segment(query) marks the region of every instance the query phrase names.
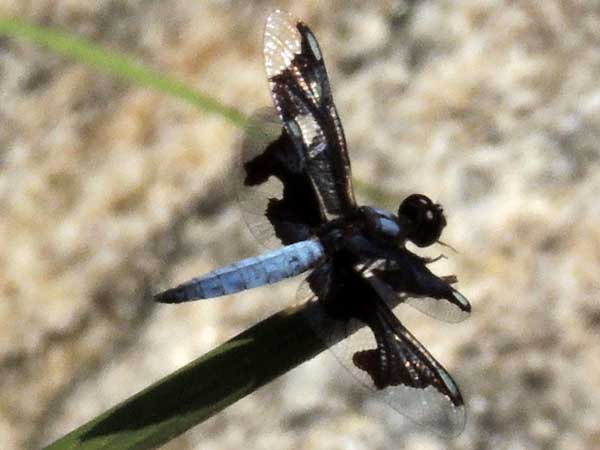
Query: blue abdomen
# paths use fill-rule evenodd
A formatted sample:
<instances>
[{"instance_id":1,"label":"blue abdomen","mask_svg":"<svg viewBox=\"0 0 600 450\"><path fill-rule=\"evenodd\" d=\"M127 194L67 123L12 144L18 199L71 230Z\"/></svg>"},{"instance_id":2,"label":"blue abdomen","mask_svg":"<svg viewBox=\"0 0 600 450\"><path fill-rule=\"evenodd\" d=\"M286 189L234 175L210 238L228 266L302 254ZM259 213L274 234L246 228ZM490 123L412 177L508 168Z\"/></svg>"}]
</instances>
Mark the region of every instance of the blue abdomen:
<instances>
[{"instance_id":1,"label":"blue abdomen","mask_svg":"<svg viewBox=\"0 0 600 450\"><path fill-rule=\"evenodd\" d=\"M297 275L319 264L325 256L324 249L319 240L306 240L271 251L255 257L248 258L220 268L156 295L154 300L165 303L177 303L200 299L213 298L238 292L267 284L271 284Z\"/></svg>"}]
</instances>

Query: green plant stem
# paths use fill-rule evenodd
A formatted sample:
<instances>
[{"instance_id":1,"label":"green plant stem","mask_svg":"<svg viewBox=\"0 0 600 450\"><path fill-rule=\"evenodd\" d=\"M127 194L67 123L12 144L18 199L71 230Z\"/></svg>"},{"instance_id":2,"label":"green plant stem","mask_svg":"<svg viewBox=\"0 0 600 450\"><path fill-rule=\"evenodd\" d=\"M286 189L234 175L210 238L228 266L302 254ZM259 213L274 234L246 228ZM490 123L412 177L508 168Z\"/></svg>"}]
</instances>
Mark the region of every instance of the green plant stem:
<instances>
[{"instance_id":1,"label":"green plant stem","mask_svg":"<svg viewBox=\"0 0 600 450\"><path fill-rule=\"evenodd\" d=\"M264 320L169 376L149 387L46 447L46 450L150 449L158 447L293 368L315 356L326 348L327 344L314 333L314 326L328 327L317 303L306 303L301 306L282 311Z\"/></svg>"},{"instance_id":2,"label":"green plant stem","mask_svg":"<svg viewBox=\"0 0 600 450\"><path fill-rule=\"evenodd\" d=\"M121 54L107 50L85 40L55 29L33 25L16 18L0 18L0 35L27 39L38 45L65 56L93 66L108 74L130 81L139 86L148 87L186 101L206 112L218 114L236 126L243 128L247 126L248 118L238 110L221 104L218 100L194 90L177 80L150 70Z\"/></svg>"}]
</instances>

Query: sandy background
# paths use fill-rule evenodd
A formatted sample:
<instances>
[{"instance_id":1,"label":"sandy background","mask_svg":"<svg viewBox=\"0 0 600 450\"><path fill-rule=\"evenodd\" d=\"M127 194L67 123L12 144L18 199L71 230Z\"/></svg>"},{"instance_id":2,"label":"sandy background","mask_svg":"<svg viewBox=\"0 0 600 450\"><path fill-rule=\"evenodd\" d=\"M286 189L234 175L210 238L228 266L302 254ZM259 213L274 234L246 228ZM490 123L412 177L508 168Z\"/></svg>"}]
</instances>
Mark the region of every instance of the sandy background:
<instances>
[{"instance_id":1,"label":"sandy background","mask_svg":"<svg viewBox=\"0 0 600 450\"><path fill-rule=\"evenodd\" d=\"M387 406L370 400L329 353L320 356L165 446L169 449L574 449L600 449L600 3L596 1L389 1L369 2L169 1L0 0L0 14L25 18L34 23L59 27L130 55L149 66L172 75L248 113L270 103L262 62L263 20L275 6L290 10L310 24L320 40L351 150L354 173L362 200L395 209L402 195L421 191L444 204L450 222L443 238L459 250L435 270L456 273L475 310L463 324L443 324L407 308L402 319L459 381L469 410L466 431L456 440L444 440L409 424ZM39 448L294 300L298 279L200 305L157 306L147 301L148 293L219 265L262 251L246 228L227 182L241 132L224 121L164 95L135 87L24 42L0 37L0 449Z\"/></svg>"}]
</instances>

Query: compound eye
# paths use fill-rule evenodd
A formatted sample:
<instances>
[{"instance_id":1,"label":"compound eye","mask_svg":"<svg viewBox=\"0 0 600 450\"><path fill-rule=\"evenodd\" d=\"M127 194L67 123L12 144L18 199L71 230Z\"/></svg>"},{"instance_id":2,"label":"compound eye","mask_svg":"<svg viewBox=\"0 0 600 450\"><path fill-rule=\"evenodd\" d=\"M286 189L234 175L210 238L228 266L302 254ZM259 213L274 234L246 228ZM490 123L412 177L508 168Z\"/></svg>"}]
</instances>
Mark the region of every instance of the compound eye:
<instances>
[{"instance_id":1,"label":"compound eye","mask_svg":"<svg viewBox=\"0 0 600 450\"><path fill-rule=\"evenodd\" d=\"M446 225L446 220L441 206L432 202L427 196L420 194L412 194L405 199L400 205L398 215L407 219L410 225L410 230L407 237L416 245L420 247L425 247L430 245L437 241L441 235L443 229Z\"/></svg>"}]
</instances>

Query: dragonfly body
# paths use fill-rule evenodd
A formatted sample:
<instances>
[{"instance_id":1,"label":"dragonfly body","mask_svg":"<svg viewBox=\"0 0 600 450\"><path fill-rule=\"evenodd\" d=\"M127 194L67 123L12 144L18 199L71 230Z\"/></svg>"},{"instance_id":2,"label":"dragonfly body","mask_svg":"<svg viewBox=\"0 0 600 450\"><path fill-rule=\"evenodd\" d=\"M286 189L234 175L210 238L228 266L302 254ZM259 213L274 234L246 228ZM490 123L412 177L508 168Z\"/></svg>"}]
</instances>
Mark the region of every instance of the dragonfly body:
<instances>
[{"instance_id":1,"label":"dragonfly body","mask_svg":"<svg viewBox=\"0 0 600 450\"><path fill-rule=\"evenodd\" d=\"M241 182L244 192L263 188L272 180L278 180L283 187L280 197L268 197L264 211L251 211L252 217L262 217L284 247L233 263L158 294L155 300L165 303L178 303L190 300L216 297L272 283L310 271L307 279L313 298L319 302L330 317L343 323L357 320L371 329L375 349L354 348L350 366L357 376L367 377L370 386L397 410L418 422L437 427L442 433L455 434L464 426L465 414L462 396L448 372L402 324L392 310L392 305L406 303L435 317L450 321L459 321L469 315L470 303L452 285L457 281L455 276L438 277L426 267L435 260L418 256L406 247L407 241L421 248L437 243L447 222L442 207L422 194L413 194L404 199L395 214L374 207L357 205L353 192L350 162L342 126L335 107L322 54L316 38L306 24L281 11L275 11L267 19L264 48L265 63L270 89L278 120L279 135L255 148L249 139L248 151L258 150L244 161ZM244 211L252 210L255 202L249 202Z\"/></svg>"},{"instance_id":2,"label":"dragonfly body","mask_svg":"<svg viewBox=\"0 0 600 450\"><path fill-rule=\"evenodd\" d=\"M339 252L350 255L355 263L362 263L366 259L387 257L386 244L403 244L407 237L407 220L403 221L389 212L378 208L364 206L356 209L356 212L343 219L329 221L313 231L316 237L312 239L302 241L227 265L190 280L174 288L166 290L155 297L157 301L164 303L179 303L193 300L214 298L278 282L301 274L319 265L330 255Z\"/></svg>"}]
</instances>

